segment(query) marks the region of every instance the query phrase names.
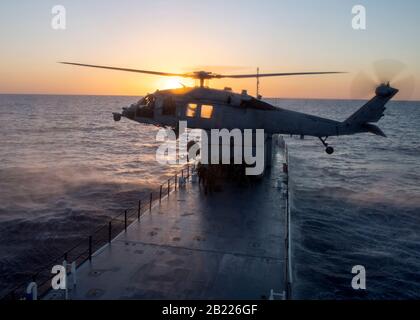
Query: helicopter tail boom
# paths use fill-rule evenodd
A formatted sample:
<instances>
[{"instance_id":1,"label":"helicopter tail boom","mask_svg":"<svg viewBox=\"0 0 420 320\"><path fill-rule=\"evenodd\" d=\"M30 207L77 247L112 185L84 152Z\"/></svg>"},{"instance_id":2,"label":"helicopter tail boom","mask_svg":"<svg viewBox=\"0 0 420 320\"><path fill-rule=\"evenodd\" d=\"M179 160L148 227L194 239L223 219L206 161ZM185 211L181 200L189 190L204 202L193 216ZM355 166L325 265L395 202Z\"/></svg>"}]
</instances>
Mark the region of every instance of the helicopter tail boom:
<instances>
[{"instance_id":1,"label":"helicopter tail boom","mask_svg":"<svg viewBox=\"0 0 420 320\"><path fill-rule=\"evenodd\" d=\"M375 97L368 102L358 110L345 121L343 123L344 127L344 131L348 134L352 134L362 132L367 132L372 133L379 136L386 137L385 133L377 126L373 124L377 122L384 116L384 112L386 109L385 105L400 91L393 88L388 84L382 84L376 89L376 93Z\"/></svg>"},{"instance_id":2,"label":"helicopter tail boom","mask_svg":"<svg viewBox=\"0 0 420 320\"><path fill-rule=\"evenodd\" d=\"M376 89L376 96L368 102L352 115L344 122L347 124L355 125L360 125L368 123L375 123L379 121L384 115L384 111L386 110L385 105L400 91L389 86L389 84L383 84Z\"/></svg>"}]
</instances>

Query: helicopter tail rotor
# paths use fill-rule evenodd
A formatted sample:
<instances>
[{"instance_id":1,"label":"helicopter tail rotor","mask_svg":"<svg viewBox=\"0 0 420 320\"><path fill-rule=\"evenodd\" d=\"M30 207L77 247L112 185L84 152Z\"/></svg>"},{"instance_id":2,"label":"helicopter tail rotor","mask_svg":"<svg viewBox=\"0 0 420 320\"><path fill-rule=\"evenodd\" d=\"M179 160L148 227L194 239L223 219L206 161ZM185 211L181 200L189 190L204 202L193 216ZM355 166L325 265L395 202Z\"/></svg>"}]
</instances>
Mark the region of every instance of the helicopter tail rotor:
<instances>
[{"instance_id":1,"label":"helicopter tail rotor","mask_svg":"<svg viewBox=\"0 0 420 320\"><path fill-rule=\"evenodd\" d=\"M407 67L404 63L396 60L387 59L374 62L371 69L372 70L359 72L353 80L351 88L351 95L353 98L362 99L367 98L373 92L377 91L378 86L386 85L398 88L403 96L408 100L412 95L415 88L415 76L406 73Z\"/></svg>"}]
</instances>

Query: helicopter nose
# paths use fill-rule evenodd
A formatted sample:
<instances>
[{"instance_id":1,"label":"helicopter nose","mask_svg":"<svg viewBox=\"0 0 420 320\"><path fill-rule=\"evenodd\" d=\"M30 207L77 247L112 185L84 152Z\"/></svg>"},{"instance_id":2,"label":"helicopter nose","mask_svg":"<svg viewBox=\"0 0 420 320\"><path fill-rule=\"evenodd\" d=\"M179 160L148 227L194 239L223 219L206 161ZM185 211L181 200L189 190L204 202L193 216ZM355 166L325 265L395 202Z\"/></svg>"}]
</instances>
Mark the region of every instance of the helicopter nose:
<instances>
[{"instance_id":1,"label":"helicopter nose","mask_svg":"<svg viewBox=\"0 0 420 320\"><path fill-rule=\"evenodd\" d=\"M126 108L128 107L123 108L122 115L123 116L129 119L134 119L135 117L136 112L135 111L136 107L134 106L129 106L131 107Z\"/></svg>"},{"instance_id":2,"label":"helicopter nose","mask_svg":"<svg viewBox=\"0 0 420 320\"><path fill-rule=\"evenodd\" d=\"M113 117L115 122L117 122L121 120L122 114L118 113L113 113Z\"/></svg>"}]
</instances>

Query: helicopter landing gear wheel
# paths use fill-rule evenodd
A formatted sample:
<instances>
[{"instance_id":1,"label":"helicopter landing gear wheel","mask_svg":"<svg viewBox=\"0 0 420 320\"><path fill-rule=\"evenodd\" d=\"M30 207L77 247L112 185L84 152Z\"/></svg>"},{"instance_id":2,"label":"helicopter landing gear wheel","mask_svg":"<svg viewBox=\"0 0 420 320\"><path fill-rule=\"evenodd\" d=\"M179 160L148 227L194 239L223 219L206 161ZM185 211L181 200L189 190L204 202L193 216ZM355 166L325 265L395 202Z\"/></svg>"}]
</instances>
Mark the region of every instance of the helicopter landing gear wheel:
<instances>
[{"instance_id":1,"label":"helicopter landing gear wheel","mask_svg":"<svg viewBox=\"0 0 420 320\"><path fill-rule=\"evenodd\" d=\"M326 141L328 138L327 136L324 140L322 137L319 137L320 140L326 148L325 151L328 155L332 155L334 152L334 148L330 146L329 145Z\"/></svg>"},{"instance_id":2,"label":"helicopter landing gear wheel","mask_svg":"<svg viewBox=\"0 0 420 320\"><path fill-rule=\"evenodd\" d=\"M334 152L334 148L329 146L328 146L325 151L327 151L325 152L329 155L332 155Z\"/></svg>"}]
</instances>

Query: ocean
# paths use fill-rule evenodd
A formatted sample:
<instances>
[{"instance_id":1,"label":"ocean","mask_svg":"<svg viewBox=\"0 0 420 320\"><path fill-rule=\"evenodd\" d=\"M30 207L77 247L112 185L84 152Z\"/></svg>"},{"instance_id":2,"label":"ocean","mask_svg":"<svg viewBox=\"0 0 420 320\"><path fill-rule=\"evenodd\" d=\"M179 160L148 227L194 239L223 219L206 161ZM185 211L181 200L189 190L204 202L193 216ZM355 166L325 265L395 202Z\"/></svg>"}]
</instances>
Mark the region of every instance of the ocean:
<instances>
[{"instance_id":1,"label":"ocean","mask_svg":"<svg viewBox=\"0 0 420 320\"><path fill-rule=\"evenodd\" d=\"M155 159L157 129L125 120L115 124L111 114L138 100L134 97L14 95L0 95L0 297L50 258L58 256L123 210L136 204L138 200L172 176L177 167L159 165ZM294 297L300 299L407 299L420 298L420 192L420 102L391 102L385 116L379 124L387 135L387 139L370 135L332 138L328 141L336 148L333 156L326 155L322 144L315 138L286 137L290 148L290 177L292 200L292 246L294 285ZM267 99L271 103L281 107L327 117L337 120L344 120L362 105L363 101ZM364 265L367 273L367 290L362 292L351 290L352 268L356 265Z\"/></svg>"}]
</instances>

